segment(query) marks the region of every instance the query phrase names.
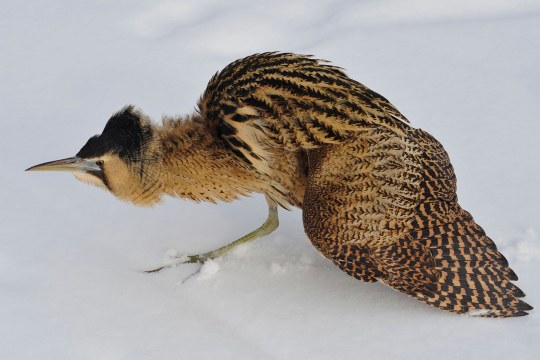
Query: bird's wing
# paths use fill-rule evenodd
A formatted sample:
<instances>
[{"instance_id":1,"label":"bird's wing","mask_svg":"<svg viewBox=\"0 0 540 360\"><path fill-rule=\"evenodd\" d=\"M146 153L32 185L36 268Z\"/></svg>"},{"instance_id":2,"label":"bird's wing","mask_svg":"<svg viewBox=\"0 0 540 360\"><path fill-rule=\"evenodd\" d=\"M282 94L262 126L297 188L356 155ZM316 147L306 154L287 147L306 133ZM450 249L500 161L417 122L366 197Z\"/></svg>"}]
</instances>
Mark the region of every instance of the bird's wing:
<instances>
[{"instance_id":1,"label":"bird's wing","mask_svg":"<svg viewBox=\"0 0 540 360\"><path fill-rule=\"evenodd\" d=\"M302 207L306 233L317 248L344 271L364 281L383 281L394 288L440 308L461 313L472 311L481 316L521 316L532 307L518 299L524 294L511 282L517 278L494 245L468 213L461 209L457 203L454 172L445 151L437 141L423 131L411 128L407 120L388 100L348 77L339 69L308 57L279 53L265 53L242 59L231 64L213 77L199 103L199 109L210 130L222 139L232 152L262 173L268 174L273 155L272 148L307 152L309 165L308 182Z\"/></svg>"},{"instance_id":2,"label":"bird's wing","mask_svg":"<svg viewBox=\"0 0 540 360\"><path fill-rule=\"evenodd\" d=\"M343 145L316 149L308 152L310 170L304 203L304 225L309 238L318 249L344 271L357 278L367 281L380 280L398 290L439 308L455 312L494 317L524 315L531 307L519 299L525 294L510 281L518 279L502 255L497 250L495 245L467 212L461 209L457 202L455 176L446 152L434 138L421 130L410 130L404 138L386 129L375 129L363 139Z\"/></svg>"},{"instance_id":3,"label":"bird's wing","mask_svg":"<svg viewBox=\"0 0 540 360\"><path fill-rule=\"evenodd\" d=\"M415 208L419 200L419 190L422 179L419 161L420 150L415 143L390 131L383 129L373 129L355 140L344 144L327 146L308 151L308 181L304 199L303 211L304 227L311 241L320 252L349 274L364 281L377 281L383 274L370 254L372 249L393 244L412 220Z\"/></svg>"},{"instance_id":4,"label":"bird's wing","mask_svg":"<svg viewBox=\"0 0 540 360\"><path fill-rule=\"evenodd\" d=\"M199 103L199 109L203 118L208 122L210 129L223 139L230 149L238 156L263 171L272 156L266 149L277 145L288 150L311 149L327 144L337 144L348 140L357 132L379 126L390 128L398 132L408 127L408 121L388 100L361 84L351 79L339 68L309 57L286 53L264 53L255 55L233 62L212 78Z\"/></svg>"}]
</instances>

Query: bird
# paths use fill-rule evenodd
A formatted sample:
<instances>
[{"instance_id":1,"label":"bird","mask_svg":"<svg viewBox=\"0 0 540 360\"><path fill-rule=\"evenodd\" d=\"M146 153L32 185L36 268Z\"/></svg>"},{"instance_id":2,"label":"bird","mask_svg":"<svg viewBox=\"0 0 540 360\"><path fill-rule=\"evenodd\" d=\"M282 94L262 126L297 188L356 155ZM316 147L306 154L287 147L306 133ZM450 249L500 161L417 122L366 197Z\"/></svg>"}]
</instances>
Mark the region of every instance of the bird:
<instances>
[{"instance_id":1,"label":"bird","mask_svg":"<svg viewBox=\"0 0 540 360\"><path fill-rule=\"evenodd\" d=\"M365 282L380 282L434 307L456 313L484 317L513 317L526 315L534 308L523 301L524 292L513 283L518 278L492 240L468 212L460 207L456 193L456 177L447 153L441 144L426 131L417 128L384 97L346 75L343 69L312 56L281 52L264 52L245 57L229 64L211 78L193 114L177 116L164 116L160 125L155 123L137 107L130 104L111 116L101 134L91 137L74 157L40 164L27 169L35 171L68 171L81 181L106 189L120 199L141 206L154 206L165 196L208 202L228 202L253 193L263 194L268 204L268 216L261 226L236 241L208 253L189 256L186 262L199 263L221 256L235 246L271 233L279 226L278 209L301 208L305 233L315 248L346 274Z\"/></svg>"}]
</instances>

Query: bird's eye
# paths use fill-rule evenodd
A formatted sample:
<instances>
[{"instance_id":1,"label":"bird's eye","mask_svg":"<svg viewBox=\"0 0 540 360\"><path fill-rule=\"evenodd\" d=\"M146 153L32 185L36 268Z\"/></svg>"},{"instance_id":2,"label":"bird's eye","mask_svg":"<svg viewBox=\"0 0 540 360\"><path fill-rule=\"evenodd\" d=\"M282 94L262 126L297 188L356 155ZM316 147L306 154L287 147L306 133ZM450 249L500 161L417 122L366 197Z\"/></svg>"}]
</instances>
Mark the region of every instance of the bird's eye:
<instances>
[{"instance_id":1,"label":"bird's eye","mask_svg":"<svg viewBox=\"0 0 540 360\"><path fill-rule=\"evenodd\" d=\"M96 166L97 165L101 167L104 165L104 161L102 160L97 160L96 162Z\"/></svg>"}]
</instances>

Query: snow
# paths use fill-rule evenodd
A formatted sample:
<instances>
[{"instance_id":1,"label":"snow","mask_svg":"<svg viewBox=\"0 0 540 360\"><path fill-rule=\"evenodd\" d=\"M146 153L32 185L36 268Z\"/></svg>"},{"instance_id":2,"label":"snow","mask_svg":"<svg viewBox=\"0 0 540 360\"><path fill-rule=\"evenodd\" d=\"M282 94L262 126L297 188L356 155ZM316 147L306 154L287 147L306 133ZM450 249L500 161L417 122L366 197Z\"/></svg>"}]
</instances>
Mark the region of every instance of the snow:
<instances>
[{"instance_id":1,"label":"snow","mask_svg":"<svg viewBox=\"0 0 540 360\"><path fill-rule=\"evenodd\" d=\"M416 125L438 137L450 154L458 177L460 202L494 239L520 278L518 284L527 294L526 301L540 307L540 205L539 126L540 101L540 3L536 0L429 1L277 0L271 2L231 1L77 1L32 2L4 0L0 17L0 86L2 173L0 183L0 359L393 359L540 359L540 311L535 309L527 318L487 319L459 316L434 309L380 284L360 283L341 272L317 253L303 233L300 211L280 211L280 227L275 233L204 265L184 265L151 275L142 271L165 263L168 257L205 252L226 244L262 224L267 211L263 196L255 196L225 205L197 204L171 199L154 208L135 208L94 187L83 185L64 173L26 173L22 170L37 163L74 155L90 136L100 132L109 116L128 103L136 104L157 121L163 114L191 113L210 76L233 60L259 51L278 50L313 54L346 68L349 75L389 98Z\"/></svg>"},{"instance_id":2,"label":"snow","mask_svg":"<svg viewBox=\"0 0 540 360\"><path fill-rule=\"evenodd\" d=\"M472 310L468 312L467 311L467 315L469 315L473 317L478 316L487 315L493 312L491 311L493 310L481 309L474 309L476 310Z\"/></svg>"},{"instance_id":3,"label":"snow","mask_svg":"<svg viewBox=\"0 0 540 360\"><path fill-rule=\"evenodd\" d=\"M200 280L205 280L209 279L213 277L219 272L220 268L218 261L209 259L203 264L197 274L197 279Z\"/></svg>"}]
</instances>

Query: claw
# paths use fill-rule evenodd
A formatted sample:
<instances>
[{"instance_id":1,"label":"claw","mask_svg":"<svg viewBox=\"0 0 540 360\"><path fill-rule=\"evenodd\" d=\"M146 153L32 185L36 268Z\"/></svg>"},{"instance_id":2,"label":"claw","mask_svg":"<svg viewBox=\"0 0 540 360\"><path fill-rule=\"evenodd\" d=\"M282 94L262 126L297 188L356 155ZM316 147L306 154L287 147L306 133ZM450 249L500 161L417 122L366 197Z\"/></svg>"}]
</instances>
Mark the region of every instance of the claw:
<instances>
[{"instance_id":1,"label":"claw","mask_svg":"<svg viewBox=\"0 0 540 360\"><path fill-rule=\"evenodd\" d=\"M187 256L188 259L184 261L176 263L173 263L161 266L157 268L149 270L145 270L144 273L156 273L161 271L162 270L179 266L179 265L188 264L204 264L205 261L212 258L209 254L205 253L206 254L195 255L191 255Z\"/></svg>"},{"instance_id":2,"label":"claw","mask_svg":"<svg viewBox=\"0 0 540 360\"><path fill-rule=\"evenodd\" d=\"M156 273L166 268L171 267L169 266L163 266L150 270L146 270L142 272L146 273Z\"/></svg>"}]
</instances>

